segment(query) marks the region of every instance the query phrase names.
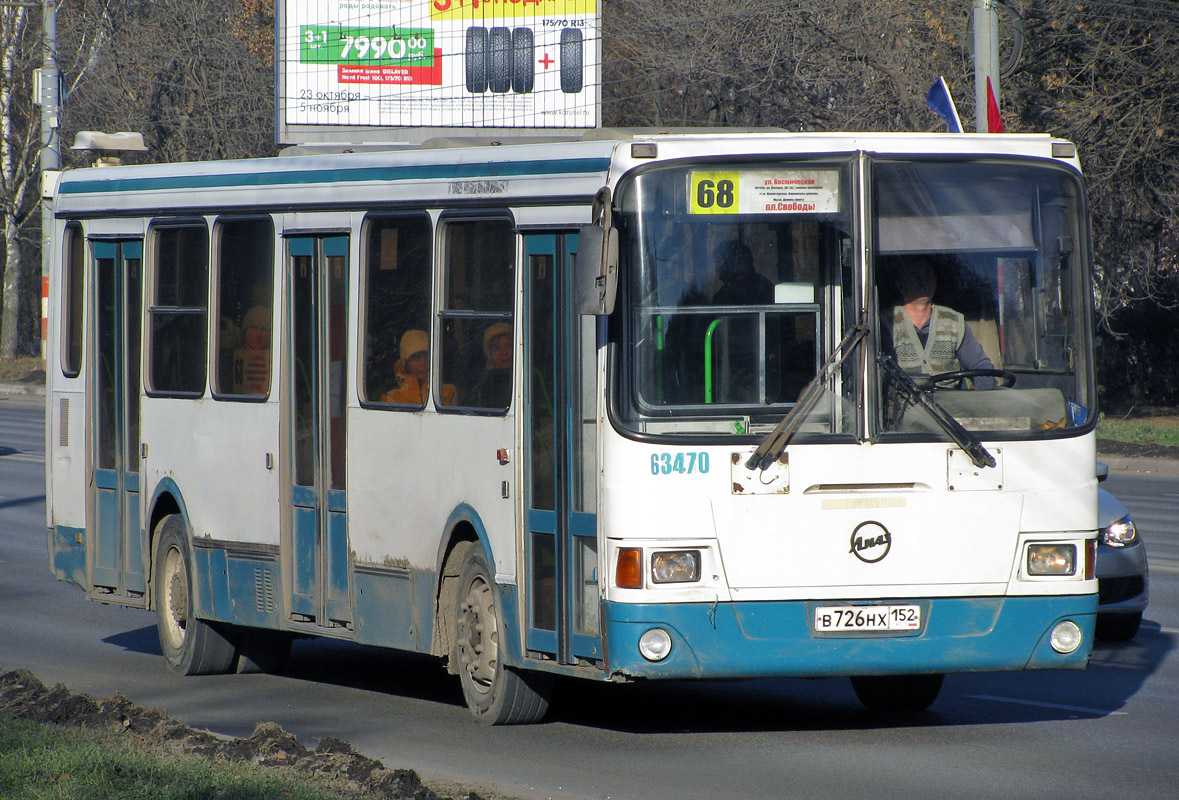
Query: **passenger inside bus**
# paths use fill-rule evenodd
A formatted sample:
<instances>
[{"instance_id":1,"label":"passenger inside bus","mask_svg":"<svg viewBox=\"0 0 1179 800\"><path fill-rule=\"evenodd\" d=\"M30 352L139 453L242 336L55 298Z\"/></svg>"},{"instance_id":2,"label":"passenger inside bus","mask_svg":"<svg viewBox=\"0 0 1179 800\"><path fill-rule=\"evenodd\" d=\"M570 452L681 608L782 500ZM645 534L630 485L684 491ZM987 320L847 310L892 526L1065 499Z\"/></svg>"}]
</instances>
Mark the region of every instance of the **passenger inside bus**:
<instances>
[{"instance_id":1,"label":"passenger inside bus","mask_svg":"<svg viewBox=\"0 0 1179 800\"><path fill-rule=\"evenodd\" d=\"M426 403L429 392L430 365L429 360L429 335L424 331L412 328L403 333L400 344L400 358L394 369L399 385L382 396L383 402L422 406ZM456 390L453 384L444 384L442 388L442 404L453 405L456 401Z\"/></svg>"},{"instance_id":2,"label":"passenger inside bus","mask_svg":"<svg viewBox=\"0 0 1179 800\"><path fill-rule=\"evenodd\" d=\"M241 328L241 346L236 350L234 371L235 379L235 392L239 394L256 395L265 395L269 387L271 338L271 309L266 306L257 305L250 308L243 316Z\"/></svg>"},{"instance_id":3,"label":"passenger inside bus","mask_svg":"<svg viewBox=\"0 0 1179 800\"><path fill-rule=\"evenodd\" d=\"M747 245L737 240L729 240L718 247L717 252L719 287L711 299L714 305L726 305L772 304L774 300L774 283L755 269L753 253Z\"/></svg>"},{"instance_id":4,"label":"passenger inside bus","mask_svg":"<svg viewBox=\"0 0 1179 800\"><path fill-rule=\"evenodd\" d=\"M483 348L485 359L485 365L477 386L476 406L486 408L506 408L510 403L512 387L512 325L507 322L495 322L486 329L483 336Z\"/></svg>"},{"instance_id":5,"label":"passenger inside bus","mask_svg":"<svg viewBox=\"0 0 1179 800\"><path fill-rule=\"evenodd\" d=\"M882 321L884 332L882 346L886 352L895 355L899 366L910 374L927 376L959 370L994 369L993 364L965 321L963 314L947 306L935 304L932 300L938 286L934 262L926 255L917 255L907 260L897 273L896 280L900 301ZM995 387L995 378L987 376L973 378L975 389L990 389Z\"/></svg>"}]
</instances>

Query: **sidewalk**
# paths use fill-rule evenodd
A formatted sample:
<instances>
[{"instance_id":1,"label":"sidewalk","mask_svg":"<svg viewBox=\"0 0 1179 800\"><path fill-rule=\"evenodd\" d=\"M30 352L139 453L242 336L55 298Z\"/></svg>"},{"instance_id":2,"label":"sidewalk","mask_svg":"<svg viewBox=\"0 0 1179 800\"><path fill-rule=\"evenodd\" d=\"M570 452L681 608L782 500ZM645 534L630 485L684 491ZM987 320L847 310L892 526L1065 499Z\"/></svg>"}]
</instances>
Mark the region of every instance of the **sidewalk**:
<instances>
[{"instance_id":1,"label":"sidewalk","mask_svg":"<svg viewBox=\"0 0 1179 800\"><path fill-rule=\"evenodd\" d=\"M1179 476L1179 460L1163 458L1141 458L1107 455L1099 454L1096 459L1107 464L1111 472L1123 472L1172 476Z\"/></svg>"},{"instance_id":2,"label":"sidewalk","mask_svg":"<svg viewBox=\"0 0 1179 800\"><path fill-rule=\"evenodd\" d=\"M45 385L40 383L0 383L0 402L7 401L14 401L24 403L44 403Z\"/></svg>"}]
</instances>

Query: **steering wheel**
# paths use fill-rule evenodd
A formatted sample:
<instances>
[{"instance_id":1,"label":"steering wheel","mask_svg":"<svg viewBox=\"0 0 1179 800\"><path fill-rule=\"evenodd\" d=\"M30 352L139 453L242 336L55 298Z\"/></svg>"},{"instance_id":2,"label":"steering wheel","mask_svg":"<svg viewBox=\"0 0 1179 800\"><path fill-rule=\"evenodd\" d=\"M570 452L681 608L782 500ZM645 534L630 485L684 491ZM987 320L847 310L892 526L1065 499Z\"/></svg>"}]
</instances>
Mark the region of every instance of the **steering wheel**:
<instances>
[{"instance_id":1,"label":"steering wheel","mask_svg":"<svg viewBox=\"0 0 1179 800\"><path fill-rule=\"evenodd\" d=\"M929 376L926 380L926 386L932 390L943 389L949 389L953 387L942 385L952 382L957 382L967 378L992 377L1004 380L1003 388L1009 388L1015 385L1017 376L1013 372L1003 369L967 369L940 373Z\"/></svg>"}]
</instances>

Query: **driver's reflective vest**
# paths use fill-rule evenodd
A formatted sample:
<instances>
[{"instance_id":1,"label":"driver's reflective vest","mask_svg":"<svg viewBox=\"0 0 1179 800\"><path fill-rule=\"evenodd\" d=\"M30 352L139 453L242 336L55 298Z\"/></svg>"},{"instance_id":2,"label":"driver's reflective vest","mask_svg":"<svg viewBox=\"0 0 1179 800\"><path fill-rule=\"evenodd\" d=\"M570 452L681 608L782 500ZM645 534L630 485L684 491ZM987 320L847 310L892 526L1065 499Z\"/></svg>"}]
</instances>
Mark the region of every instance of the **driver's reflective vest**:
<instances>
[{"instance_id":1,"label":"driver's reflective vest","mask_svg":"<svg viewBox=\"0 0 1179 800\"><path fill-rule=\"evenodd\" d=\"M898 365L908 373L930 375L960 369L956 354L965 336L966 323L962 314L950 308L934 305L932 309L927 342L922 346L917 330L902 306L894 307L892 326L893 343Z\"/></svg>"}]
</instances>

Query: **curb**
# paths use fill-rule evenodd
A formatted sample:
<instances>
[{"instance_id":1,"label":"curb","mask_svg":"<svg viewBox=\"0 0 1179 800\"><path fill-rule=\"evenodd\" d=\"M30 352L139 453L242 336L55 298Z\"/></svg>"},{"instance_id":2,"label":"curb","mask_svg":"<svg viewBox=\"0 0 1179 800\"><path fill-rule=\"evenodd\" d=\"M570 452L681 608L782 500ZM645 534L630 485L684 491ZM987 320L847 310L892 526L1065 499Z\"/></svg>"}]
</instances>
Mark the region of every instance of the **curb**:
<instances>
[{"instance_id":1,"label":"curb","mask_svg":"<svg viewBox=\"0 0 1179 800\"><path fill-rule=\"evenodd\" d=\"M1127 457L1098 454L1097 459L1107 465L1111 471L1142 474L1154 474L1170 476L1179 476L1179 460L1162 458Z\"/></svg>"},{"instance_id":2,"label":"curb","mask_svg":"<svg viewBox=\"0 0 1179 800\"><path fill-rule=\"evenodd\" d=\"M46 393L45 386L42 384L0 383L0 396L18 396L22 395L43 397Z\"/></svg>"}]
</instances>

